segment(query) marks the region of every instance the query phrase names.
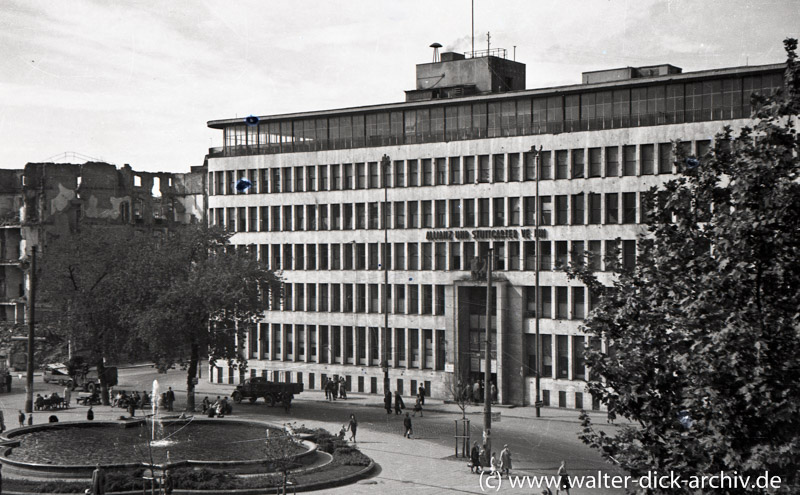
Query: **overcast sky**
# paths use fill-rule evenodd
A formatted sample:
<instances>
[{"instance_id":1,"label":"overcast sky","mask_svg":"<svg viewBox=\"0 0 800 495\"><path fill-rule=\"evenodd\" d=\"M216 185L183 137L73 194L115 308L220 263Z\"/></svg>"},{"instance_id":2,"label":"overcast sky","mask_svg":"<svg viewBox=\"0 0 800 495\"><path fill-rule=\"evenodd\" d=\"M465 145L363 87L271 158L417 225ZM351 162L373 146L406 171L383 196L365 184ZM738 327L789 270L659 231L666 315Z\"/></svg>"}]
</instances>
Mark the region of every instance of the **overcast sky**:
<instances>
[{"instance_id":1,"label":"overcast sky","mask_svg":"<svg viewBox=\"0 0 800 495\"><path fill-rule=\"evenodd\" d=\"M71 151L119 165L129 162L135 170L185 172L193 165L201 165L208 147L221 145L222 132L206 128L209 120L403 101L404 91L415 87L415 64L431 62L431 43L440 42L445 50L470 51L470 0L185 1L181 0L124 2L1 0L0 5L0 168L17 168ZM475 0L475 49L486 49L486 32L491 31L492 47L506 48L510 59L516 44L516 60L527 64L527 88L579 83L581 71L671 62L687 71L784 62L782 39L799 36L800 8L796 0L722 0L718 1L592 0Z\"/></svg>"}]
</instances>

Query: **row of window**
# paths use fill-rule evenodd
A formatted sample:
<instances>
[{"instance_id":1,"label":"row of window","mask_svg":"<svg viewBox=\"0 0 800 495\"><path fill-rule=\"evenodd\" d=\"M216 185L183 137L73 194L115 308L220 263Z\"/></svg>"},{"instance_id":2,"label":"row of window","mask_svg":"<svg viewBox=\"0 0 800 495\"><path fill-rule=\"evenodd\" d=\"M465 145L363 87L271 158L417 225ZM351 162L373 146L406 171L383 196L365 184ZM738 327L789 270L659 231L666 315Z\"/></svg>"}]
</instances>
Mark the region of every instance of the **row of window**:
<instances>
[{"instance_id":1,"label":"row of window","mask_svg":"<svg viewBox=\"0 0 800 495\"><path fill-rule=\"evenodd\" d=\"M241 194L235 187L239 179L248 179L252 185L243 193L248 194L375 189L386 187L405 187L534 181L537 175L535 158L532 152L400 160L391 161L384 171L380 162L369 162L268 168L209 172L209 193L213 195ZM669 174L673 172L672 143L649 144L554 150L542 151L538 175L539 180L550 180ZM707 140L696 141L696 154L701 157L709 150L711 142ZM682 142L682 151L689 156L693 151L691 142Z\"/></svg>"},{"instance_id":2,"label":"row of window","mask_svg":"<svg viewBox=\"0 0 800 495\"><path fill-rule=\"evenodd\" d=\"M536 256L536 241L497 241L476 243L471 241L457 242L390 243L387 247L388 264L384 265L383 243L281 244L237 245L236 249L243 250L265 263L272 270L377 270L385 268L389 270L457 271L471 269L471 262L476 256L484 260L491 246L493 250L493 269L502 271L535 270ZM608 255L614 255L626 270L635 267L636 240L605 240L605 250L601 240L585 240L560 241L540 240L539 269L547 271L566 268L569 263L588 262L589 268L595 271L608 270L616 268L608 265Z\"/></svg>"},{"instance_id":3,"label":"row of window","mask_svg":"<svg viewBox=\"0 0 800 495\"><path fill-rule=\"evenodd\" d=\"M294 362L349 364L360 366L380 366L384 329L380 327L287 324L271 323L262 323L247 330L247 356L252 359ZM389 328L387 357L390 366L396 368L443 370L446 351L445 332L441 330L408 328Z\"/></svg>"},{"instance_id":4,"label":"row of window","mask_svg":"<svg viewBox=\"0 0 800 495\"><path fill-rule=\"evenodd\" d=\"M594 90L586 88L579 92L537 97L526 96L506 97L501 101L487 102L452 101L429 106L354 114L266 121L251 126L242 124L225 126L223 136L224 148L210 150L211 156L281 153L341 149L525 135L545 134L743 118L749 117L752 109L750 99L752 93L769 95L783 85L781 72L729 77L695 82L656 83L609 90Z\"/></svg>"},{"instance_id":5,"label":"row of window","mask_svg":"<svg viewBox=\"0 0 800 495\"><path fill-rule=\"evenodd\" d=\"M275 293L271 302L271 310L278 311L367 313L380 314L383 310L383 294L379 291L383 284L293 283L284 283L283 288L283 299ZM445 286L428 284L390 284L386 296L386 302L392 314L403 314L445 315ZM591 297L587 299L585 286L540 286L540 317L548 319L583 319L597 302ZM526 317L534 317L537 309L536 304L535 290L533 286L525 286L525 299Z\"/></svg>"},{"instance_id":6,"label":"row of window","mask_svg":"<svg viewBox=\"0 0 800 495\"><path fill-rule=\"evenodd\" d=\"M542 356L541 377L548 378L578 380L585 380L587 376L587 369L584 354L587 343L593 348L599 349L601 344L600 339L594 337L541 334L540 339L540 351ZM527 359L525 370L526 376L536 376L536 335L526 333L524 342Z\"/></svg>"},{"instance_id":7,"label":"row of window","mask_svg":"<svg viewBox=\"0 0 800 495\"><path fill-rule=\"evenodd\" d=\"M233 232L271 232L353 230L408 229L536 226L536 196L518 197L475 198L410 201L327 204L304 204L244 207L210 208L210 222ZM562 225L584 225L644 223L652 206L648 192L580 193L571 195L539 195L539 226ZM381 222L381 216L385 217L386 223Z\"/></svg>"}]
</instances>

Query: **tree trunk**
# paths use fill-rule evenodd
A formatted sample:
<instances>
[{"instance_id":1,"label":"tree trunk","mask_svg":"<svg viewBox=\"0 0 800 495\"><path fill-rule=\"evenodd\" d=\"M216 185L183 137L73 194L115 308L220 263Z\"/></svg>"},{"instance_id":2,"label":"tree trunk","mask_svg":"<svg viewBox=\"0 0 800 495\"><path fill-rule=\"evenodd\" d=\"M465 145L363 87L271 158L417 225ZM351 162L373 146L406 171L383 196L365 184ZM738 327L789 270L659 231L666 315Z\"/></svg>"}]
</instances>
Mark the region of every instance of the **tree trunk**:
<instances>
[{"instance_id":1,"label":"tree trunk","mask_svg":"<svg viewBox=\"0 0 800 495\"><path fill-rule=\"evenodd\" d=\"M197 343L193 342L190 348L190 360L187 372L187 400L186 411L193 412L195 411L195 396L194 392L195 388L194 380L197 374L197 370L199 363L199 347Z\"/></svg>"},{"instance_id":2,"label":"tree trunk","mask_svg":"<svg viewBox=\"0 0 800 495\"><path fill-rule=\"evenodd\" d=\"M102 357L99 357L97 361L96 367L98 375L98 380L100 384L100 394L102 401L102 405L110 405L108 394L108 387L105 370L104 361Z\"/></svg>"}]
</instances>

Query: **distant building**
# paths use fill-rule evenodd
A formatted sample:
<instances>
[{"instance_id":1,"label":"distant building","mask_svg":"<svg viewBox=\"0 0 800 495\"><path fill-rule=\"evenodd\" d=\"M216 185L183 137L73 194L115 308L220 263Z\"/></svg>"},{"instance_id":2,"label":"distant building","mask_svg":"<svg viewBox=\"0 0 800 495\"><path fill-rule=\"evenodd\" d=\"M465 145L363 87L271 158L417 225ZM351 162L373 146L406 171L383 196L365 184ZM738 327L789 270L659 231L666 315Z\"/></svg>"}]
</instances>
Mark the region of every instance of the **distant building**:
<instances>
[{"instance_id":1,"label":"distant building","mask_svg":"<svg viewBox=\"0 0 800 495\"><path fill-rule=\"evenodd\" d=\"M128 164L120 169L108 163L89 162L82 164L42 163L28 163L23 170L0 170L0 328L6 327L20 331L25 322L27 295L27 274L24 263L31 254L33 245L37 247L40 257L48 248L48 241L58 237L69 236L80 230L99 226L132 225L150 229L167 228L171 225L205 222L206 202L205 167L192 167L191 172L183 174L136 172ZM9 355L11 366L20 369L25 367L25 343L18 343Z\"/></svg>"},{"instance_id":2,"label":"distant building","mask_svg":"<svg viewBox=\"0 0 800 495\"><path fill-rule=\"evenodd\" d=\"M782 85L783 64L719 69L688 73L668 64L584 73L582 84L525 90L525 67L496 51L467 56L445 52L435 63L417 65L417 88L406 92L406 102L351 108L209 121L209 128L222 130L223 146L209 150L209 221L236 231L231 242L257 256L285 278L282 302L276 298L262 322L250 329L246 347L249 374L304 382L307 389L318 389L332 375L344 376L352 391L383 394L383 337L388 330L391 388L409 396L422 384L435 397L446 398L445 380L452 372L464 382L483 379L486 318L486 283L471 272L481 272L490 248L495 254L491 370L502 404L532 405L536 370L541 371L542 397L545 405L592 409L600 406L585 395L585 347L606 345L581 333L580 325L594 303L584 286L558 269L588 253L602 281L611 283L602 261L603 254L618 248L625 266L635 265L637 237L643 230L645 192L675 176L671 142L679 139L689 155L704 156L722 125L740 127L749 121L751 92L770 93ZM211 381L233 384L243 378L234 368L211 368ZM541 249L538 303L534 280L537 213ZM541 360L536 359L535 319L539 313ZM538 171L531 149L543 147ZM253 186L237 192L236 182L244 178ZM389 309L389 330L384 329L384 299ZM389 287L384 285L383 267L389 267ZM388 235L388 257L384 259L384 235Z\"/></svg>"}]
</instances>

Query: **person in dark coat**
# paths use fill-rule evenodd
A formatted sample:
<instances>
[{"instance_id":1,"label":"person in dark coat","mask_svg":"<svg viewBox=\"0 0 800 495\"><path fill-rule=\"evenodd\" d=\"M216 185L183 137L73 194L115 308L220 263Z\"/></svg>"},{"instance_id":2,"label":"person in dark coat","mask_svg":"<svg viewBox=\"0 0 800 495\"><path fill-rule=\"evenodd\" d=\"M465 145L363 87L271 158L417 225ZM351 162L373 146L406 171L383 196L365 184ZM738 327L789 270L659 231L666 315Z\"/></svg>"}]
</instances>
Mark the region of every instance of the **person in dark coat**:
<instances>
[{"instance_id":1,"label":"person in dark coat","mask_svg":"<svg viewBox=\"0 0 800 495\"><path fill-rule=\"evenodd\" d=\"M417 412L419 412L421 417L423 417L423 413L422 404L424 400L421 395L417 395L416 402L414 407L412 416L415 416Z\"/></svg>"},{"instance_id":2,"label":"person in dark coat","mask_svg":"<svg viewBox=\"0 0 800 495\"><path fill-rule=\"evenodd\" d=\"M105 495L105 474L101 467L97 464L95 469L92 474L92 482L91 486L93 495Z\"/></svg>"},{"instance_id":3,"label":"person in dark coat","mask_svg":"<svg viewBox=\"0 0 800 495\"><path fill-rule=\"evenodd\" d=\"M358 424L354 415L355 414L351 414L349 423L348 428L351 434L350 439L351 441L355 443L356 441L356 436Z\"/></svg>"},{"instance_id":4,"label":"person in dark coat","mask_svg":"<svg viewBox=\"0 0 800 495\"><path fill-rule=\"evenodd\" d=\"M173 406L175 399L175 395L171 387L170 386L168 390L166 393L167 411L173 411Z\"/></svg>"},{"instance_id":5,"label":"person in dark coat","mask_svg":"<svg viewBox=\"0 0 800 495\"><path fill-rule=\"evenodd\" d=\"M400 415L405 407L405 405L399 391L395 391L395 411L396 415Z\"/></svg>"},{"instance_id":6,"label":"person in dark coat","mask_svg":"<svg viewBox=\"0 0 800 495\"><path fill-rule=\"evenodd\" d=\"M392 396L390 392L386 390L384 397L384 406L387 412L387 414L391 414L392 412Z\"/></svg>"},{"instance_id":7,"label":"person in dark coat","mask_svg":"<svg viewBox=\"0 0 800 495\"><path fill-rule=\"evenodd\" d=\"M169 469L164 471L163 486L165 495L172 495L174 488L174 483Z\"/></svg>"},{"instance_id":8,"label":"person in dark coat","mask_svg":"<svg viewBox=\"0 0 800 495\"><path fill-rule=\"evenodd\" d=\"M404 418L403 421L405 431L404 436L406 438L411 439L412 431L412 424L411 419L408 413L406 413Z\"/></svg>"},{"instance_id":9,"label":"person in dark coat","mask_svg":"<svg viewBox=\"0 0 800 495\"><path fill-rule=\"evenodd\" d=\"M92 421L94 418L94 414L91 404L87 413L87 420Z\"/></svg>"},{"instance_id":10,"label":"person in dark coat","mask_svg":"<svg viewBox=\"0 0 800 495\"><path fill-rule=\"evenodd\" d=\"M470 452L470 464L471 472L478 474L481 472L480 451L477 440L475 441Z\"/></svg>"},{"instance_id":11,"label":"person in dark coat","mask_svg":"<svg viewBox=\"0 0 800 495\"><path fill-rule=\"evenodd\" d=\"M421 405L424 405L425 401L425 395L426 391L423 385L420 385L418 389L418 394L420 398L421 402Z\"/></svg>"},{"instance_id":12,"label":"person in dark coat","mask_svg":"<svg viewBox=\"0 0 800 495\"><path fill-rule=\"evenodd\" d=\"M25 413L24 413L20 410L18 410L19 414L18 416L19 426L22 427L24 426L25 418L26 418Z\"/></svg>"}]
</instances>

